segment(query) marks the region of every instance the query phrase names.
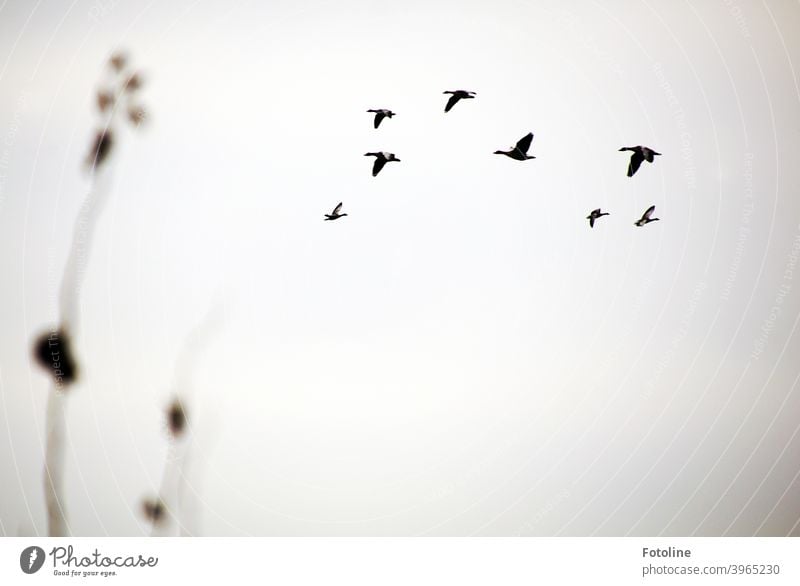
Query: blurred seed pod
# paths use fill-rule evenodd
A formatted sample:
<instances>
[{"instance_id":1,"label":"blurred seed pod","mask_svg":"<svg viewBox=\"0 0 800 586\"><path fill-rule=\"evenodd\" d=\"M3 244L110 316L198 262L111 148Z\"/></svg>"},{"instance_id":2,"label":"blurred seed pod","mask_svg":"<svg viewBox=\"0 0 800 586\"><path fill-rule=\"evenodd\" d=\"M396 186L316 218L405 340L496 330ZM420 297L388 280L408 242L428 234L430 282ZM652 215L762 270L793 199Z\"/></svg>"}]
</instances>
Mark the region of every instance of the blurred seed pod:
<instances>
[{"instance_id":1,"label":"blurred seed pod","mask_svg":"<svg viewBox=\"0 0 800 586\"><path fill-rule=\"evenodd\" d=\"M90 151L87 157L87 166L94 169L102 165L109 155L113 145L112 133L110 129L105 129L97 132Z\"/></svg>"},{"instance_id":2,"label":"blurred seed pod","mask_svg":"<svg viewBox=\"0 0 800 586\"><path fill-rule=\"evenodd\" d=\"M72 352L70 338L64 329L58 329L41 334L34 342L33 355L36 362L52 376L57 387L64 387L74 382L77 378L78 368Z\"/></svg>"},{"instance_id":3,"label":"blurred seed pod","mask_svg":"<svg viewBox=\"0 0 800 586\"><path fill-rule=\"evenodd\" d=\"M169 430L173 437L179 437L185 430L187 419L186 412L182 403L179 398L175 398L169 406L167 410L167 422Z\"/></svg>"},{"instance_id":4,"label":"blurred seed pod","mask_svg":"<svg viewBox=\"0 0 800 586\"><path fill-rule=\"evenodd\" d=\"M97 94L97 104L98 108L101 112L105 112L114 106L115 98L112 92L100 90Z\"/></svg>"},{"instance_id":5,"label":"blurred seed pod","mask_svg":"<svg viewBox=\"0 0 800 586\"><path fill-rule=\"evenodd\" d=\"M125 82L123 86L123 91L134 92L138 90L142 87L143 83L143 79L140 73L136 72L129 76Z\"/></svg>"},{"instance_id":6,"label":"blurred seed pod","mask_svg":"<svg viewBox=\"0 0 800 586\"><path fill-rule=\"evenodd\" d=\"M130 105L127 110L127 117L130 122L134 127L138 127L146 122L148 117L145 109L141 106L135 105Z\"/></svg>"},{"instance_id":7,"label":"blurred seed pod","mask_svg":"<svg viewBox=\"0 0 800 586\"><path fill-rule=\"evenodd\" d=\"M110 65L114 70L118 72L122 70L126 66L127 62L127 56L123 52L119 51L113 54L109 60Z\"/></svg>"},{"instance_id":8,"label":"blurred seed pod","mask_svg":"<svg viewBox=\"0 0 800 586\"><path fill-rule=\"evenodd\" d=\"M142 511L145 517L154 524L159 524L165 519L166 513L166 509L163 503L160 499L145 499L142 503Z\"/></svg>"}]
</instances>

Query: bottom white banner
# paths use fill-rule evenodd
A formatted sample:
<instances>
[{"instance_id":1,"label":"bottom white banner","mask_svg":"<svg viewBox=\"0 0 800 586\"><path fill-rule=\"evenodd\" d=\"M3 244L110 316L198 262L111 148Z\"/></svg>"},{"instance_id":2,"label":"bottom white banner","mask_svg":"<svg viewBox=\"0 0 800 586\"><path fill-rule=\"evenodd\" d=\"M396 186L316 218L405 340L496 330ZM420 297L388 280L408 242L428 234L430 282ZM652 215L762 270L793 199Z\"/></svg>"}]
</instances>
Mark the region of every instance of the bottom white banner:
<instances>
[{"instance_id":1,"label":"bottom white banner","mask_svg":"<svg viewBox=\"0 0 800 586\"><path fill-rule=\"evenodd\" d=\"M0 585L53 583L68 584L185 584L194 579L206 583L306 585L450 585L615 584L651 584L800 585L800 540L791 538L451 538L6 538L0 539Z\"/></svg>"}]
</instances>

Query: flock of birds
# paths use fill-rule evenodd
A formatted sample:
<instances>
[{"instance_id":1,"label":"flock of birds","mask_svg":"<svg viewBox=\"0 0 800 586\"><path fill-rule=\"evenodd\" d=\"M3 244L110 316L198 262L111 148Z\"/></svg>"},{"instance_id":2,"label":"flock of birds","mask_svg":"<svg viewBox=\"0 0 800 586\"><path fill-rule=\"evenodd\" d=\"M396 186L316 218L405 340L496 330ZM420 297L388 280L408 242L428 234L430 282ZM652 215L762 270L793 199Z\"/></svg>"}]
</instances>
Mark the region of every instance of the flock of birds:
<instances>
[{"instance_id":1,"label":"flock of birds","mask_svg":"<svg viewBox=\"0 0 800 586\"><path fill-rule=\"evenodd\" d=\"M632 177L638 170L643 162L653 163L656 156L662 155L647 146L620 147L619 151L628 151L632 152L627 172L627 177ZM501 154L518 161L524 161L537 158L528 154L534 135L529 132L507 151L497 150L492 154ZM372 170L372 177L376 176L388 162L401 162L394 153L382 151L378 152L369 152L364 155L375 157ZM472 99L476 98L476 92L463 90L449 90L442 93L451 95L444 108L445 113L449 112L461 99ZM397 114L389 109L367 109L367 113L374 113L374 128L378 129L382 121L387 118L391 118ZM658 219L652 217L655 210L655 205L651 205L633 225L641 227ZM342 212L343 203L339 202L329 214L325 214L325 220L330 222L349 215ZM591 211L587 218L592 229L599 218L610 214L598 208Z\"/></svg>"}]
</instances>

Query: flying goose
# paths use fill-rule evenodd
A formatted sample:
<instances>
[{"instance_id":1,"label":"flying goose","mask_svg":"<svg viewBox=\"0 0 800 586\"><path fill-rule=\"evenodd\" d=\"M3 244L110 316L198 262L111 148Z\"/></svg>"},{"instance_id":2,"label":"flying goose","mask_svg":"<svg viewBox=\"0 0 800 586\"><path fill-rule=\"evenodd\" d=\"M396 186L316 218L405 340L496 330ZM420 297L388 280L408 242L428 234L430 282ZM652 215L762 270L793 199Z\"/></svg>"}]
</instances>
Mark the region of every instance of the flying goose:
<instances>
[{"instance_id":1,"label":"flying goose","mask_svg":"<svg viewBox=\"0 0 800 586\"><path fill-rule=\"evenodd\" d=\"M627 177L632 177L640 167L641 163L645 160L652 164L656 155L660 156L661 154L647 147L641 146L637 146L633 147L624 147L619 149L619 151L632 151L632 153L627 173Z\"/></svg>"},{"instance_id":2,"label":"flying goose","mask_svg":"<svg viewBox=\"0 0 800 586\"><path fill-rule=\"evenodd\" d=\"M376 158L373 166L372 177L378 176L377 175L387 162L401 162L393 153L385 152L368 152L363 156L375 156Z\"/></svg>"},{"instance_id":3,"label":"flying goose","mask_svg":"<svg viewBox=\"0 0 800 586\"><path fill-rule=\"evenodd\" d=\"M529 133L519 140L514 147L507 151L502 151L500 150L494 151L494 154L502 154L516 160L523 161L530 159L534 159L535 157L527 154L527 152L530 147L533 137L533 133Z\"/></svg>"},{"instance_id":4,"label":"flying goose","mask_svg":"<svg viewBox=\"0 0 800 586\"><path fill-rule=\"evenodd\" d=\"M601 207L596 209L592 210L590 214L586 219L588 219L591 227L593 228L595 221L599 218L603 216L610 215L609 213L605 212L601 212Z\"/></svg>"},{"instance_id":5,"label":"flying goose","mask_svg":"<svg viewBox=\"0 0 800 586\"><path fill-rule=\"evenodd\" d=\"M476 96L476 92L461 90L457 90L453 91L444 91L443 94L452 94L448 101L445 107L444 111L449 112L457 102L461 99L471 99Z\"/></svg>"},{"instance_id":6,"label":"flying goose","mask_svg":"<svg viewBox=\"0 0 800 586\"><path fill-rule=\"evenodd\" d=\"M395 113L388 109L370 109L366 111L375 114L374 121L374 128L378 128L381 122L385 117L391 118L397 113Z\"/></svg>"},{"instance_id":7,"label":"flying goose","mask_svg":"<svg viewBox=\"0 0 800 586\"><path fill-rule=\"evenodd\" d=\"M644 212L641 218L634 223L637 226L641 227L648 223L659 220L659 218L650 218L655 209L655 205L652 205Z\"/></svg>"},{"instance_id":8,"label":"flying goose","mask_svg":"<svg viewBox=\"0 0 800 586\"><path fill-rule=\"evenodd\" d=\"M343 204L341 201L333 210L330 214L325 214L325 221L331 220L335 220L341 217L347 216L347 213L340 213Z\"/></svg>"}]
</instances>

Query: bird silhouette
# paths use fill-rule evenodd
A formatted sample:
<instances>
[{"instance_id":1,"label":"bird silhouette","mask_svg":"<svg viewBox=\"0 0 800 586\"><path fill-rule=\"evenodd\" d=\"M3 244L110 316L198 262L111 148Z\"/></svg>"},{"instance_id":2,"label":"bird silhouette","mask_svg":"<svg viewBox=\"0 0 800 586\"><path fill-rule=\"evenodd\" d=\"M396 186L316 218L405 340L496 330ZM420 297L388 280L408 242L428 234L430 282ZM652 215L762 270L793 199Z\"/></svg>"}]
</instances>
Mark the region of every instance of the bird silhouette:
<instances>
[{"instance_id":1,"label":"bird silhouette","mask_svg":"<svg viewBox=\"0 0 800 586\"><path fill-rule=\"evenodd\" d=\"M596 220L600 217L610 215L610 214L606 212L602 212L600 208L598 208L591 211L590 215L585 218L589 220L590 227L594 228L593 227Z\"/></svg>"},{"instance_id":2,"label":"bird silhouette","mask_svg":"<svg viewBox=\"0 0 800 586\"><path fill-rule=\"evenodd\" d=\"M628 167L627 176L632 177L639 168L642 162L646 160L651 164L654 160L654 156L660 156L661 154L647 147L641 146L636 146L634 147L624 147L619 149L619 151L632 151L630 162Z\"/></svg>"},{"instance_id":3,"label":"bird silhouette","mask_svg":"<svg viewBox=\"0 0 800 586\"><path fill-rule=\"evenodd\" d=\"M333 210L330 214L325 214L325 221L331 220L335 220L341 217L347 216L347 213L340 213L343 205L341 201Z\"/></svg>"},{"instance_id":4,"label":"bird silhouette","mask_svg":"<svg viewBox=\"0 0 800 586\"><path fill-rule=\"evenodd\" d=\"M648 223L659 220L659 218L650 218L655 209L655 205L652 205L644 212L641 218L634 223L635 225L640 227L645 225Z\"/></svg>"},{"instance_id":5,"label":"bird silhouette","mask_svg":"<svg viewBox=\"0 0 800 586\"><path fill-rule=\"evenodd\" d=\"M368 152L363 156L375 156L376 158L373 167L372 176L375 177L381 170L387 162L401 162L393 153L385 152Z\"/></svg>"},{"instance_id":6,"label":"bird silhouette","mask_svg":"<svg viewBox=\"0 0 800 586\"><path fill-rule=\"evenodd\" d=\"M388 109L370 109L366 111L375 114L374 121L374 128L378 128L382 120L387 117L390 118L397 114Z\"/></svg>"},{"instance_id":7,"label":"bird silhouette","mask_svg":"<svg viewBox=\"0 0 800 586\"><path fill-rule=\"evenodd\" d=\"M533 133L528 133L516 143L516 145L507 151L502 151L500 150L494 151L494 154L502 154L516 160L523 161L530 159L534 159L535 157L527 154L527 152L530 147L533 137Z\"/></svg>"},{"instance_id":8,"label":"bird silhouette","mask_svg":"<svg viewBox=\"0 0 800 586\"><path fill-rule=\"evenodd\" d=\"M449 112L458 101L462 99L472 99L476 96L476 92L461 90L457 90L453 91L444 91L443 94L452 94L448 101L445 107L444 112Z\"/></svg>"}]
</instances>

